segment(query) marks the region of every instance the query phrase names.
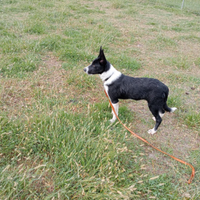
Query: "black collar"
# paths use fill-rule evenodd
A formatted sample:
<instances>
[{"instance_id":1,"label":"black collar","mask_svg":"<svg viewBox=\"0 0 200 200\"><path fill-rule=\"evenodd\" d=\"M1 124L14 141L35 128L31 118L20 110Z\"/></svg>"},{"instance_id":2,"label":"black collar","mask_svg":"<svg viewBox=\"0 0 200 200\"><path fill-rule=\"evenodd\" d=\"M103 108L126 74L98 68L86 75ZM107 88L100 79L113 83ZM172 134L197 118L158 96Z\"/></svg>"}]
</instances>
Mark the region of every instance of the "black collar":
<instances>
[{"instance_id":1,"label":"black collar","mask_svg":"<svg viewBox=\"0 0 200 200\"><path fill-rule=\"evenodd\" d=\"M104 82L108 80L113 74L113 72L109 77L104 80Z\"/></svg>"}]
</instances>

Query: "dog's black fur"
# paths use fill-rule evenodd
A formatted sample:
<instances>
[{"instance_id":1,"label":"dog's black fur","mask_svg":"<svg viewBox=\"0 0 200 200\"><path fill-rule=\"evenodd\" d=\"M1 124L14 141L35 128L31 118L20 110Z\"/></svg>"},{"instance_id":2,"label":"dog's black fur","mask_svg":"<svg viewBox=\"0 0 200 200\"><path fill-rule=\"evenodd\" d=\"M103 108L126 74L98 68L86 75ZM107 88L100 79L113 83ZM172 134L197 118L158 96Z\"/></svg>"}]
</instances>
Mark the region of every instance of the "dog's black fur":
<instances>
[{"instance_id":1,"label":"dog's black fur","mask_svg":"<svg viewBox=\"0 0 200 200\"><path fill-rule=\"evenodd\" d=\"M136 78L125 75L115 69L106 59L102 48L100 48L99 56L94 60L90 66L84 68L84 71L89 74L99 74L101 78L104 82L104 87L107 92L112 103L114 105L118 103L119 99L124 99L145 100L148 102L148 106L151 112L155 118L156 122L154 129L149 130L149 133L154 134L157 130L162 121L162 116L165 112L165 111L169 112L173 112L177 108L169 108L167 105L167 100L169 92L168 87L157 79L149 78Z\"/></svg>"}]
</instances>

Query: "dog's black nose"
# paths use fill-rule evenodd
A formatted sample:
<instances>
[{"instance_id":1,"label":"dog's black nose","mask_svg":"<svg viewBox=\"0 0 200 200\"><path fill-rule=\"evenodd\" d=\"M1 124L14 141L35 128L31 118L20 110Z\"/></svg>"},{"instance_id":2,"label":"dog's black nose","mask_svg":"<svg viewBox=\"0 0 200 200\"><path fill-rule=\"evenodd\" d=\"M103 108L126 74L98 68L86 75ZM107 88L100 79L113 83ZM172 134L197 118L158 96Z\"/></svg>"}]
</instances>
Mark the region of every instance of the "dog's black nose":
<instances>
[{"instance_id":1,"label":"dog's black nose","mask_svg":"<svg viewBox=\"0 0 200 200\"><path fill-rule=\"evenodd\" d=\"M84 72L86 72L86 68L84 68Z\"/></svg>"}]
</instances>

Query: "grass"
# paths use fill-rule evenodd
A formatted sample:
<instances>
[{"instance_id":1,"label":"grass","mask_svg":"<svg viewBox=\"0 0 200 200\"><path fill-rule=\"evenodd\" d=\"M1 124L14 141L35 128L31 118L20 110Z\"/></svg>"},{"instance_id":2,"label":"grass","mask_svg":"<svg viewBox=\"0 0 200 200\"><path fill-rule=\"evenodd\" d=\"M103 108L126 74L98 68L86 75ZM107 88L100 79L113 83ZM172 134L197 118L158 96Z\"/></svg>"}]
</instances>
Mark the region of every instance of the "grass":
<instances>
[{"instance_id":1,"label":"grass","mask_svg":"<svg viewBox=\"0 0 200 200\"><path fill-rule=\"evenodd\" d=\"M180 199L191 199L196 200L200 198L199 164L199 121L200 67L199 50L199 1L186 1L183 10L180 9L182 1L151 0L133 1L127 0L97 1L93 0L59 1L41 1L10 0L0 2L0 132L0 198L5 199ZM119 117L131 129L157 147L193 165L196 170L195 178L191 185L186 184L191 172L189 168L157 152L132 136L118 123L110 124L111 110L103 91L102 83L98 76L89 76L83 73L83 68L89 64L98 54L101 44L104 49L108 59L116 68L128 75L158 78L169 86L170 90L168 105L179 109L173 114L166 114L157 134L153 136L147 135L147 130L153 127L154 122L145 102L120 101Z\"/></svg>"}]
</instances>

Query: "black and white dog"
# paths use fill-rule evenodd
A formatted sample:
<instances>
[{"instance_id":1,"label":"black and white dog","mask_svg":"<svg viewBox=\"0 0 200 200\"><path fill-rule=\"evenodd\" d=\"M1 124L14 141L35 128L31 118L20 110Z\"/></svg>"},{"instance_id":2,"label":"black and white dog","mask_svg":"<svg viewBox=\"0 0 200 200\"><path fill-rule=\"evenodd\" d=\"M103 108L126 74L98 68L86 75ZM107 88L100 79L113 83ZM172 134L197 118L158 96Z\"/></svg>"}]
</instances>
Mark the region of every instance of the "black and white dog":
<instances>
[{"instance_id":1,"label":"black and white dog","mask_svg":"<svg viewBox=\"0 0 200 200\"><path fill-rule=\"evenodd\" d=\"M165 111L173 113L176 109L175 107L171 108L167 107L167 100L169 91L168 87L157 79L149 78L136 78L125 75L118 71L106 60L102 47L100 49L99 56L93 60L92 64L85 68L84 67L84 71L88 74L99 74L101 79L104 83L104 87L118 116L119 103L118 105L119 99L147 100L148 106L154 117L153 118L156 122L155 127L147 132L150 134L154 134L157 130L162 121L162 118L165 112ZM113 123L117 118L112 110L113 117L110 121Z\"/></svg>"}]
</instances>

